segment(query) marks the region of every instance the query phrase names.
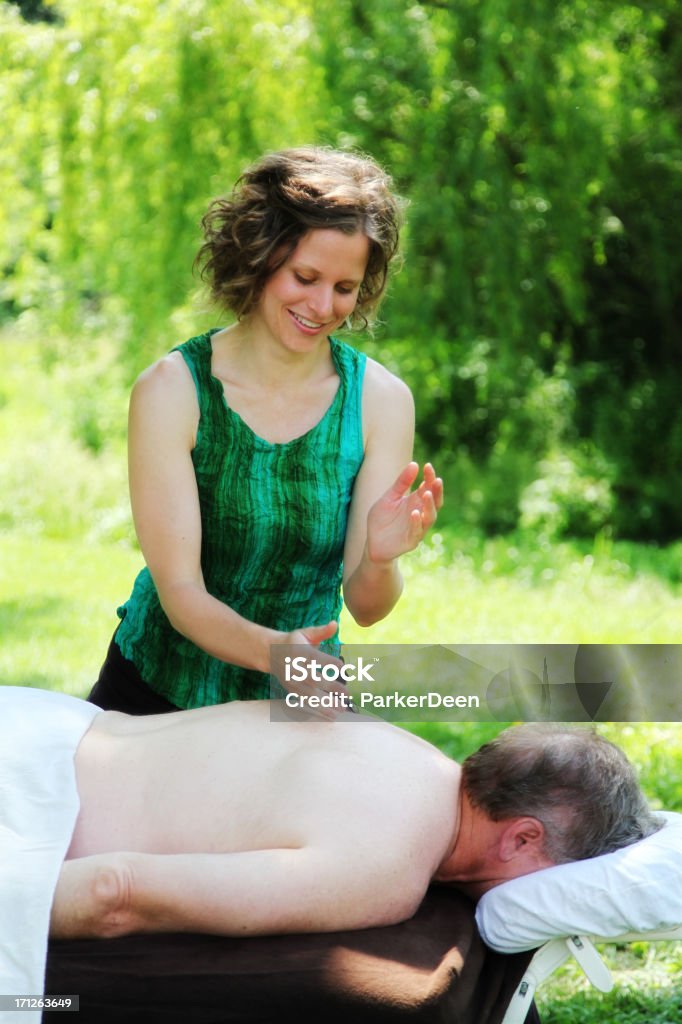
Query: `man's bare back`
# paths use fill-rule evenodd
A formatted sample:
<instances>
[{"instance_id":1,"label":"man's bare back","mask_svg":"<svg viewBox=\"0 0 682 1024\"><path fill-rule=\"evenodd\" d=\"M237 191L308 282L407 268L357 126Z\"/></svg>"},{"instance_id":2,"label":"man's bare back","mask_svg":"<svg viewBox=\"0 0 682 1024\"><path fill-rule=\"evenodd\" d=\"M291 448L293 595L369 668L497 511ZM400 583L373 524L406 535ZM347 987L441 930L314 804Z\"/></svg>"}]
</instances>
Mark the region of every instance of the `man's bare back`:
<instances>
[{"instance_id":1,"label":"man's bare back","mask_svg":"<svg viewBox=\"0 0 682 1024\"><path fill-rule=\"evenodd\" d=\"M417 836L431 868L443 858L454 834L460 767L423 740L383 722L345 720L341 723L271 721L269 703L256 700L160 716L135 718L108 711L98 715L78 749L76 769L81 808L68 857L121 850L155 853L226 852L297 847L313 843L356 846L358 842L379 848Z\"/></svg>"},{"instance_id":2,"label":"man's bare back","mask_svg":"<svg viewBox=\"0 0 682 1024\"><path fill-rule=\"evenodd\" d=\"M414 913L430 881L454 845L458 816L460 767L429 744L395 726L368 720L272 722L269 703L258 700L140 719L105 711L97 717L79 746L75 762L81 807L65 867L61 904L75 900L75 875L114 853L140 855L125 862L148 891L158 885L193 892L193 906L208 905L197 917L155 920L152 930L184 927L227 934L254 934L284 930L327 930L392 923ZM69 935L70 924L62 919L54 930ZM205 892L196 879L203 871Z\"/></svg>"}]
</instances>

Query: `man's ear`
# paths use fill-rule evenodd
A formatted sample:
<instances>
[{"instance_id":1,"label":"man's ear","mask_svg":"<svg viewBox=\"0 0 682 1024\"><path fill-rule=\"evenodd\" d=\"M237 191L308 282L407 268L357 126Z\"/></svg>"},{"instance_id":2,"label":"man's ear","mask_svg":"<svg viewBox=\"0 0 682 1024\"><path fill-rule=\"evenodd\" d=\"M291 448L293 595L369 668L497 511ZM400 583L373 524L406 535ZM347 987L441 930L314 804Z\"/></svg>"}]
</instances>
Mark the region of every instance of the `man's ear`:
<instances>
[{"instance_id":1,"label":"man's ear","mask_svg":"<svg viewBox=\"0 0 682 1024\"><path fill-rule=\"evenodd\" d=\"M552 862L547 857L544 851L545 833L543 824L536 818L528 816L511 819L505 823L499 838L499 856L502 861L508 863L514 861L527 865L527 871L537 870L542 867L551 866Z\"/></svg>"}]
</instances>

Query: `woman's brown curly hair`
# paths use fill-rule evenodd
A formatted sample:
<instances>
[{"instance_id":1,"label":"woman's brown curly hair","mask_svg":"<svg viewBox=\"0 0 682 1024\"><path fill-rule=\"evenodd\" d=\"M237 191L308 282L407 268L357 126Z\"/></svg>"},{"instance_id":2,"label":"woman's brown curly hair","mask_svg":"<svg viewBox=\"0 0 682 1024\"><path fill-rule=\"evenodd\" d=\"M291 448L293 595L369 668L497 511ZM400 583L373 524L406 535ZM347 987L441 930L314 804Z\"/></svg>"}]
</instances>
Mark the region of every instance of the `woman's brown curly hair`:
<instances>
[{"instance_id":1,"label":"woman's brown curly hair","mask_svg":"<svg viewBox=\"0 0 682 1024\"><path fill-rule=\"evenodd\" d=\"M348 234L363 232L370 241L368 263L351 320L352 326L366 327L386 288L389 264L397 253L402 202L391 190L391 179L371 158L311 145L267 154L242 174L229 197L214 199L202 221L206 241L195 259L216 303L242 318L253 310L268 278L282 266L308 231L316 229L336 229Z\"/></svg>"}]
</instances>

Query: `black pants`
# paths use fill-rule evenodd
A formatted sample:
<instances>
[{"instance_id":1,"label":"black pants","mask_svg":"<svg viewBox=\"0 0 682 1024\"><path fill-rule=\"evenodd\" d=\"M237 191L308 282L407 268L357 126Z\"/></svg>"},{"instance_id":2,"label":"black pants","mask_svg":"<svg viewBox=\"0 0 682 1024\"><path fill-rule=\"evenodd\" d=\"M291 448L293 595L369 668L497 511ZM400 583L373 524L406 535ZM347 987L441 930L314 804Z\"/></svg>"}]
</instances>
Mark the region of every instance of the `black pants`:
<instances>
[{"instance_id":1,"label":"black pants","mask_svg":"<svg viewBox=\"0 0 682 1024\"><path fill-rule=\"evenodd\" d=\"M110 644L105 661L100 672L98 680L87 698L89 702L105 710L114 710L133 715L160 714L179 710L176 706L154 692L142 679L134 663L124 657L116 643L115 635Z\"/></svg>"}]
</instances>

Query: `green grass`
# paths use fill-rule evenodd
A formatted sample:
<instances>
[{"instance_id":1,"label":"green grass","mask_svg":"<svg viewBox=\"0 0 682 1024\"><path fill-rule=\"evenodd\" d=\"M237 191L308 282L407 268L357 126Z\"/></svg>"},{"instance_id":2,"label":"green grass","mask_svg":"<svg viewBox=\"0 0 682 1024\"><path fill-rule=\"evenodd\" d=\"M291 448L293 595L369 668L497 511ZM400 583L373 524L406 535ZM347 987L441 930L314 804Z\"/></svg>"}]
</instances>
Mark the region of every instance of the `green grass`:
<instances>
[{"instance_id":1,"label":"green grass","mask_svg":"<svg viewBox=\"0 0 682 1024\"><path fill-rule=\"evenodd\" d=\"M540 987L536 999L543 1024L659 1024L678 1024L682 1019L682 942L643 943L639 942L619 947L611 944L600 946L599 951L610 969L614 982L613 991L602 994L592 987L577 964L572 960L556 972Z\"/></svg>"},{"instance_id":2,"label":"green grass","mask_svg":"<svg viewBox=\"0 0 682 1024\"><path fill-rule=\"evenodd\" d=\"M552 553L543 553L541 566L534 565L535 550L520 551L519 542L478 542L484 557L479 565L467 551L471 538L451 532L405 560L406 591L391 616L370 629L360 629L343 613L342 634L346 643L672 643L678 641L682 610L682 588L648 568L639 570L624 565L613 552L597 557L565 543L552 564ZM5 682L32 682L73 693L83 692L96 672L116 623L115 607L127 597L142 556L127 541L53 537L50 531L39 532L32 518L27 525L6 529L0 534L0 671Z\"/></svg>"},{"instance_id":3,"label":"green grass","mask_svg":"<svg viewBox=\"0 0 682 1024\"><path fill-rule=\"evenodd\" d=\"M117 604L127 597L134 574L142 566L140 554L128 547L118 544L88 544L6 532L0 538L0 680L4 685L31 685L85 697L96 678L117 621L115 611Z\"/></svg>"},{"instance_id":4,"label":"green grass","mask_svg":"<svg viewBox=\"0 0 682 1024\"><path fill-rule=\"evenodd\" d=\"M663 548L609 540L549 542L531 535L491 538L453 528L438 530L427 543L402 561L407 590L393 615L366 632L349 622L344 632L345 642L402 642L515 643L671 643L679 640L682 617L682 543Z\"/></svg>"}]
</instances>

